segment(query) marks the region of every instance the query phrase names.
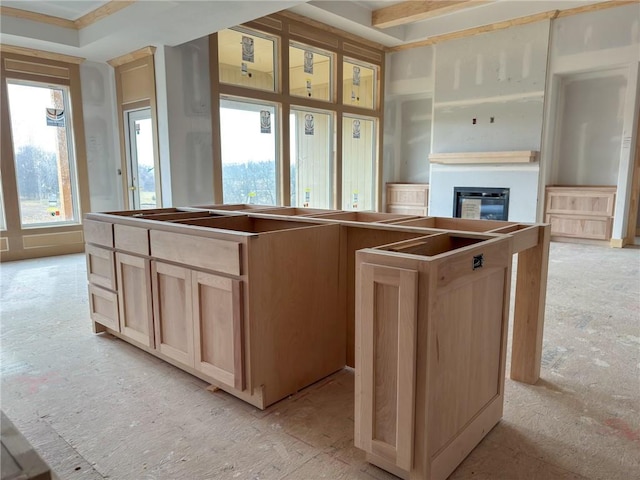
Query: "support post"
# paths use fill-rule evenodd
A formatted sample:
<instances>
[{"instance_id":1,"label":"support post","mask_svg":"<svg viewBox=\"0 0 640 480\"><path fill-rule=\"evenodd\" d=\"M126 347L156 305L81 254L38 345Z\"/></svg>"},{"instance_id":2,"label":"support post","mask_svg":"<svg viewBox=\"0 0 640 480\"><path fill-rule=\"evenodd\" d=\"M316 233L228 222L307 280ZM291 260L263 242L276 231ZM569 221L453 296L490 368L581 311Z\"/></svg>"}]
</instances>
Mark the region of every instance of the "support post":
<instances>
[{"instance_id":1,"label":"support post","mask_svg":"<svg viewBox=\"0 0 640 480\"><path fill-rule=\"evenodd\" d=\"M513 336L510 377L514 380L530 384L535 384L539 378L540 374L547 280L550 237L550 225L544 225L539 227L538 245L518 254L517 277L515 300Z\"/></svg>"}]
</instances>

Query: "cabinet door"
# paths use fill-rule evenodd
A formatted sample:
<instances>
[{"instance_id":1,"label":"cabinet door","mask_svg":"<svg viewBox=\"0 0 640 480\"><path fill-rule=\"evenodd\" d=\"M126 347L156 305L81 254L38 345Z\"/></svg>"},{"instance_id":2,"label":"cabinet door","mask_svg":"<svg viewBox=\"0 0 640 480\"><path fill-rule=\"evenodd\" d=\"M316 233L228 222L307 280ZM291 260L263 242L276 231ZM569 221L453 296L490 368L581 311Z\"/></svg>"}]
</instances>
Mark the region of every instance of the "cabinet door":
<instances>
[{"instance_id":1,"label":"cabinet door","mask_svg":"<svg viewBox=\"0 0 640 480\"><path fill-rule=\"evenodd\" d=\"M359 272L359 301L356 319L356 353L355 442L356 446L406 471L410 471L413 464L413 441L415 406L414 402L417 322L417 293L418 271L362 263Z\"/></svg>"},{"instance_id":2,"label":"cabinet door","mask_svg":"<svg viewBox=\"0 0 640 480\"><path fill-rule=\"evenodd\" d=\"M195 344L195 368L222 383L239 390L244 390L245 384L243 362L243 340L242 336L243 326L243 298L241 286L241 281L220 276L192 271L193 291L194 336Z\"/></svg>"},{"instance_id":3,"label":"cabinet door","mask_svg":"<svg viewBox=\"0 0 640 480\"><path fill-rule=\"evenodd\" d=\"M191 276L191 270L161 262L152 261L153 308L155 348L162 353L175 360L190 367L194 367L193 344L192 289Z\"/></svg>"},{"instance_id":4,"label":"cabinet door","mask_svg":"<svg viewBox=\"0 0 640 480\"><path fill-rule=\"evenodd\" d=\"M120 316L120 325L122 334L148 347L154 347L153 332L152 305L150 270L150 260L117 252L116 257L116 265L118 288L118 301Z\"/></svg>"}]
</instances>

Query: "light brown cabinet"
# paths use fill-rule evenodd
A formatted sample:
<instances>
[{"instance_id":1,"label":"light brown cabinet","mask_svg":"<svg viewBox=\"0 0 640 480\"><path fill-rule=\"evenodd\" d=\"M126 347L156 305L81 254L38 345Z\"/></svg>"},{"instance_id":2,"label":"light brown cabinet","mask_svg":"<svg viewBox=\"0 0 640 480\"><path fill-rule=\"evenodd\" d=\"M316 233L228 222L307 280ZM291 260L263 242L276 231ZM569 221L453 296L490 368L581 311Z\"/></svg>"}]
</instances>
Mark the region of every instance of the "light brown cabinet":
<instances>
[{"instance_id":1,"label":"light brown cabinet","mask_svg":"<svg viewBox=\"0 0 640 480\"><path fill-rule=\"evenodd\" d=\"M598 240L611 240L616 191L616 187L564 186L548 186L546 190L545 214L547 223L550 223L552 237Z\"/></svg>"},{"instance_id":2,"label":"light brown cabinet","mask_svg":"<svg viewBox=\"0 0 640 480\"><path fill-rule=\"evenodd\" d=\"M378 248L362 250L356 254L356 267L358 299L356 303L356 390L355 444L366 452L369 461L403 478L421 480L444 480L502 417L511 269L511 239L461 233L435 235Z\"/></svg>"},{"instance_id":3,"label":"light brown cabinet","mask_svg":"<svg viewBox=\"0 0 640 480\"><path fill-rule=\"evenodd\" d=\"M429 184L405 183L386 183L386 202L387 206L386 211L392 213L425 216L428 214L428 202Z\"/></svg>"}]
</instances>

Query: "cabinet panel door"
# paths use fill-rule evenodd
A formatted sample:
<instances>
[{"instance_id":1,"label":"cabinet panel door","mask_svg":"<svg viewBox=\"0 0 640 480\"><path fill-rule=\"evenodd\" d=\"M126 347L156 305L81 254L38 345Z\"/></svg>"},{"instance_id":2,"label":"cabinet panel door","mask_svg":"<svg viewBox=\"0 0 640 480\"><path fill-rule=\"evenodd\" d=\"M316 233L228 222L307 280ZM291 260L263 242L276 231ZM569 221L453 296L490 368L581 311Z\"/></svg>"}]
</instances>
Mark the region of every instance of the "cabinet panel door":
<instances>
[{"instance_id":1,"label":"cabinet panel door","mask_svg":"<svg viewBox=\"0 0 640 480\"><path fill-rule=\"evenodd\" d=\"M87 244L85 247L87 266L88 281L92 284L100 286L110 290L116 290L116 281L114 255L113 251Z\"/></svg>"},{"instance_id":2,"label":"cabinet panel door","mask_svg":"<svg viewBox=\"0 0 640 480\"><path fill-rule=\"evenodd\" d=\"M200 371L227 385L240 390L245 388L243 361L243 340L242 336L243 324L243 299L241 285L241 281L215 275L194 271L192 275L193 283L193 306L195 350L195 368Z\"/></svg>"},{"instance_id":3,"label":"cabinet panel door","mask_svg":"<svg viewBox=\"0 0 640 480\"><path fill-rule=\"evenodd\" d=\"M119 303L121 333L126 336L148 347L154 347L150 267L150 260L117 252L116 257L116 265L118 288L118 305Z\"/></svg>"},{"instance_id":4,"label":"cabinet panel door","mask_svg":"<svg viewBox=\"0 0 640 480\"><path fill-rule=\"evenodd\" d=\"M415 406L415 370L418 300L417 295L418 271L362 263L359 273L360 300L356 320L357 353L356 364L356 429L355 438L356 446L378 456L404 470L410 471L413 464L413 441Z\"/></svg>"},{"instance_id":5,"label":"cabinet panel door","mask_svg":"<svg viewBox=\"0 0 640 480\"><path fill-rule=\"evenodd\" d=\"M155 347L162 353L188 366L194 367L193 342L193 331L191 270L185 268L154 261L152 267L153 305Z\"/></svg>"}]
</instances>

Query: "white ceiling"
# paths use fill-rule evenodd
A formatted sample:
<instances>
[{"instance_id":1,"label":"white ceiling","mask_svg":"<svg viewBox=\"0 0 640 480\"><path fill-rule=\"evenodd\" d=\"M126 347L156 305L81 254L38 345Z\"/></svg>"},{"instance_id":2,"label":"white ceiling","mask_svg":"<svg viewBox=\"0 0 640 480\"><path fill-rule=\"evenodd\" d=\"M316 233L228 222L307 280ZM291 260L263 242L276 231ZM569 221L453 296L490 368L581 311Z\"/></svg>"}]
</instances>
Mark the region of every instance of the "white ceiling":
<instances>
[{"instance_id":1,"label":"white ceiling","mask_svg":"<svg viewBox=\"0 0 640 480\"><path fill-rule=\"evenodd\" d=\"M163 0L139 0L131 5L79 31L40 23L2 14L0 25L0 42L7 44L84 57L90 60L105 61L146 46L175 46L280 10L286 9L390 47L421 40L434 36L557 9L561 10L596 3L602 0L495 0L491 2L479 2L472 7L425 20L384 29L371 27L372 10L403 2L399 1L264 0L206 1ZM1 5L75 20L108 2L89 0L61 1L3 0Z\"/></svg>"}]
</instances>

